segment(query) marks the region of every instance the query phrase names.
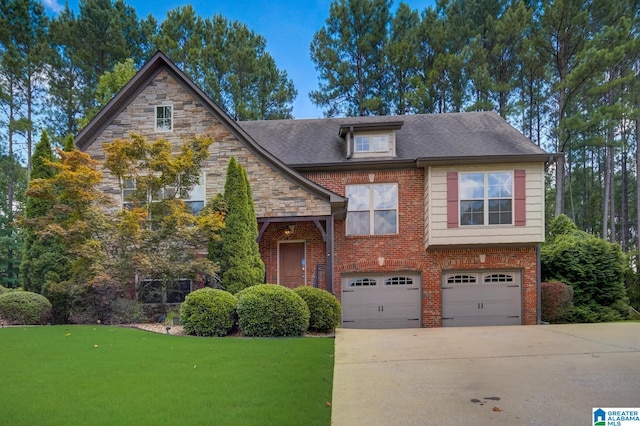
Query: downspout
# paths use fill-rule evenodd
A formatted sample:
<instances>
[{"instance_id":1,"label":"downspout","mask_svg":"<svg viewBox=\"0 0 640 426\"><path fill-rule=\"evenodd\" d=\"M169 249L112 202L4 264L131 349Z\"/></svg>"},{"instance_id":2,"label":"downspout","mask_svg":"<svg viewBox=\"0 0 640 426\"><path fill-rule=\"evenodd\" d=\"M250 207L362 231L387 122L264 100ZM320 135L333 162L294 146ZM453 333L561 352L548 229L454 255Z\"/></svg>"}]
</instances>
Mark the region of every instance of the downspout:
<instances>
[{"instance_id":1,"label":"downspout","mask_svg":"<svg viewBox=\"0 0 640 426\"><path fill-rule=\"evenodd\" d=\"M334 261L333 263L334 255L334 222L336 213L332 212L332 213L327 223L327 227L326 231L327 237L327 244L330 246L327 248L326 271L327 275L326 280L327 291L334 294L333 287L334 279Z\"/></svg>"},{"instance_id":2,"label":"downspout","mask_svg":"<svg viewBox=\"0 0 640 426\"><path fill-rule=\"evenodd\" d=\"M327 223L327 228L326 232L327 236L327 259L326 263L327 279L326 283L327 285L327 291L335 295L334 290L334 276L335 240L334 230L335 216L347 213L347 205L345 204L340 210L332 211L331 215Z\"/></svg>"},{"instance_id":3,"label":"downspout","mask_svg":"<svg viewBox=\"0 0 640 426\"><path fill-rule=\"evenodd\" d=\"M349 159L352 158L354 151L354 130L353 126L350 126L349 133L348 132L347 151L347 157L345 158Z\"/></svg>"},{"instance_id":4,"label":"downspout","mask_svg":"<svg viewBox=\"0 0 640 426\"><path fill-rule=\"evenodd\" d=\"M539 326L542 322L541 321L541 246L539 243L536 248L536 272L537 278L536 276L537 296L537 323Z\"/></svg>"}]
</instances>

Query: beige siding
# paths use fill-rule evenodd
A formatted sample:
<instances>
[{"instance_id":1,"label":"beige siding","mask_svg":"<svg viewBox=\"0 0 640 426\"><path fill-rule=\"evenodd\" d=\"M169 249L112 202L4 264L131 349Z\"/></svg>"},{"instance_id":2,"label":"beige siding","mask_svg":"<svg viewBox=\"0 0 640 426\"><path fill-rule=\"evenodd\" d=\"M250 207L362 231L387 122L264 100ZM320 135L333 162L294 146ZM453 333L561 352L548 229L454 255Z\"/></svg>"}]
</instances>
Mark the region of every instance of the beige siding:
<instances>
[{"instance_id":1,"label":"beige siding","mask_svg":"<svg viewBox=\"0 0 640 426\"><path fill-rule=\"evenodd\" d=\"M425 174L426 186L425 194L426 200L426 229L425 247L434 246L466 245L494 244L537 243L544 241L544 164L515 164L494 166L436 167L430 167ZM501 225L495 226L463 226L455 228L447 228L447 172L498 171L511 171L515 170L526 170L526 226Z\"/></svg>"},{"instance_id":2,"label":"beige siding","mask_svg":"<svg viewBox=\"0 0 640 426\"><path fill-rule=\"evenodd\" d=\"M429 224L430 218L430 195L431 193L429 183L430 182L429 175L429 171L425 169L424 178L424 215L425 225ZM424 226L424 241L428 243L430 236L430 226Z\"/></svg>"},{"instance_id":3,"label":"beige siding","mask_svg":"<svg viewBox=\"0 0 640 426\"><path fill-rule=\"evenodd\" d=\"M118 138L126 138L133 132L145 135L148 140L163 137L177 146L184 140L197 135L204 135L212 138L214 142L209 149L210 155L205 164L206 176L206 198L210 199L223 191L228 161L233 156L247 171L252 187L256 213L257 217L300 216L317 216L330 214L330 206L328 202L319 199L283 177L268 165L258 159L219 122L208 110L168 73L164 71L156 76L152 82L139 93L86 150L95 160L104 160L102 145ZM171 105L173 109L173 132L154 132L155 107L158 105ZM102 187L103 191L113 196L116 204L120 204L120 193L118 182L106 173Z\"/></svg>"}]
</instances>

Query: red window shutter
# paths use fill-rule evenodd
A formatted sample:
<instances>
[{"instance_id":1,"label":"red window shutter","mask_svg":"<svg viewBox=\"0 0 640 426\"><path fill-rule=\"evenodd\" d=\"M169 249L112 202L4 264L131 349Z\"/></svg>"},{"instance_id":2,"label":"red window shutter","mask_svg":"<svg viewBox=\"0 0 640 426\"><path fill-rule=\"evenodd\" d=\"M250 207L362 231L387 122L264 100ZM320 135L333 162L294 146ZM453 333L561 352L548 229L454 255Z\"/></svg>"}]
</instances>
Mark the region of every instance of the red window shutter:
<instances>
[{"instance_id":1,"label":"red window shutter","mask_svg":"<svg viewBox=\"0 0 640 426\"><path fill-rule=\"evenodd\" d=\"M518 226L522 226L526 225L526 197L525 170L514 170L514 225Z\"/></svg>"},{"instance_id":2,"label":"red window shutter","mask_svg":"<svg viewBox=\"0 0 640 426\"><path fill-rule=\"evenodd\" d=\"M447 228L457 228L459 224L458 199L458 172L447 172Z\"/></svg>"}]
</instances>

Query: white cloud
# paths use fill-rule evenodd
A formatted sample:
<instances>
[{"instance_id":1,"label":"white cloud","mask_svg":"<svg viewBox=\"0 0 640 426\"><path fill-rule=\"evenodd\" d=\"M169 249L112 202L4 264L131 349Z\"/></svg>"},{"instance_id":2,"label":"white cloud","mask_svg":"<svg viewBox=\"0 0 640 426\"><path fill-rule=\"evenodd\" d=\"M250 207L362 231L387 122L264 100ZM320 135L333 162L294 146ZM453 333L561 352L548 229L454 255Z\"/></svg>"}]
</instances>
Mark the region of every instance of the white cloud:
<instances>
[{"instance_id":1,"label":"white cloud","mask_svg":"<svg viewBox=\"0 0 640 426\"><path fill-rule=\"evenodd\" d=\"M45 7L46 8L51 10L56 13L60 12L64 9L63 5L59 4L57 0L43 0L42 2Z\"/></svg>"}]
</instances>

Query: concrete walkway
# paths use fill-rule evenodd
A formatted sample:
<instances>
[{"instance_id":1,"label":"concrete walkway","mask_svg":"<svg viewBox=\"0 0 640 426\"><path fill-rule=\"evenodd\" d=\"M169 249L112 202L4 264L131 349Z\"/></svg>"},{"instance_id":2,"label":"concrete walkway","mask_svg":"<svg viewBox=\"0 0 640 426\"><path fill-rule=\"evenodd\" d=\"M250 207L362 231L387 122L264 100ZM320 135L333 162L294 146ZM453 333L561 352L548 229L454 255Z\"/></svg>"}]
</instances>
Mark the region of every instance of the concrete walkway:
<instances>
[{"instance_id":1,"label":"concrete walkway","mask_svg":"<svg viewBox=\"0 0 640 426\"><path fill-rule=\"evenodd\" d=\"M592 408L609 407L640 407L640 323L600 324L482 327L427 329L367 330L340 329L336 331L334 380L332 410L332 426L381 425L593 425Z\"/></svg>"}]
</instances>

